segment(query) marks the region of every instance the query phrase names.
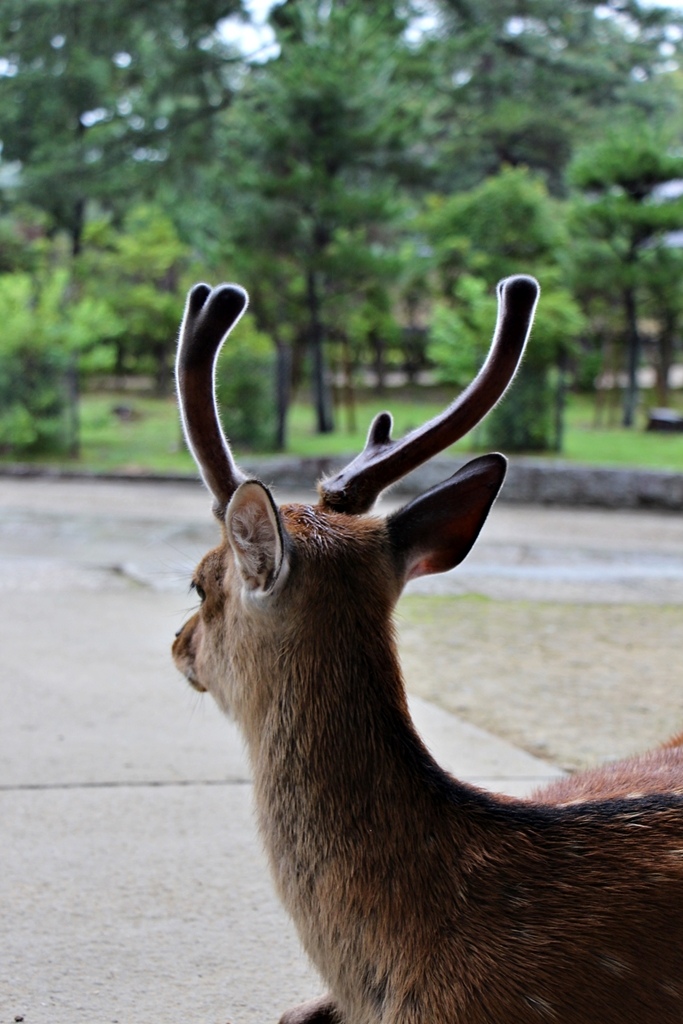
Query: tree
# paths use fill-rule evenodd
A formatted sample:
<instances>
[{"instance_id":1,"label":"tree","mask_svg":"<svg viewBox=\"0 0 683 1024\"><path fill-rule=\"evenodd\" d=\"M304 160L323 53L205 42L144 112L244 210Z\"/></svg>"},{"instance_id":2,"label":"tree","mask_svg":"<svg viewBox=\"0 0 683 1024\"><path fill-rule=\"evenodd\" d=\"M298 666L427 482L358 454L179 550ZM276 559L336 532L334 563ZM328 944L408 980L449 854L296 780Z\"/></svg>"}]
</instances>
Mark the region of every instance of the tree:
<instances>
[{"instance_id":1,"label":"tree","mask_svg":"<svg viewBox=\"0 0 683 1024\"><path fill-rule=\"evenodd\" d=\"M432 78L431 131L436 175L435 188L446 193L470 187L506 166L527 166L542 173L555 195L565 191L564 172L577 143L598 137L618 111L655 110L664 99L646 86L674 65L681 44L680 15L668 9L642 5L634 0L530 0L522 5L516 0L437 0L437 16L426 26L421 48L432 58L425 68Z\"/></svg>"},{"instance_id":2,"label":"tree","mask_svg":"<svg viewBox=\"0 0 683 1024\"><path fill-rule=\"evenodd\" d=\"M168 394L172 386L172 370L178 325L186 292L193 276L188 274L190 263L189 248L180 240L171 219L156 207L143 205L131 208L119 231L108 221L93 221L88 224L85 235L87 244L76 265L76 276L81 296L90 296L106 303L111 315L107 324L108 332L102 334L98 344L112 346L116 354L113 368L118 374L152 372L158 395Z\"/></svg>"},{"instance_id":3,"label":"tree","mask_svg":"<svg viewBox=\"0 0 683 1024\"><path fill-rule=\"evenodd\" d=\"M238 54L223 42L216 28L220 20L241 9L238 0L108 0L107 4L85 0L4 0L0 31L0 134L3 161L19 166L18 195L49 213L54 228L68 231L75 254L81 249L87 203L96 200L108 207L127 205L131 193L157 186L161 167L167 177L179 169L210 156L209 121L232 100L232 73Z\"/></svg>"},{"instance_id":4,"label":"tree","mask_svg":"<svg viewBox=\"0 0 683 1024\"><path fill-rule=\"evenodd\" d=\"M358 264L380 263L387 248L387 232L400 207L398 189L407 150L406 133L415 126L416 103L407 100L402 61L407 57L400 33L401 24L383 3L373 8L359 2L328 4L302 0L277 10L281 49L280 57L250 71L238 100L223 118L225 162L213 181L214 202L230 211L225 228L237 264L243 267L259 328L275 338L282 334L283 309L287 310L290 344L304 338L310 354L318 431L327 432L333 425L325 352L332 328L331 303L354 302Z\"/></svg>"},{"instance_id":5,"label":"tree","mask_svg":"<svg viewBox=\"0 0 683 1024\"><path fill-rule=\"evenodd\" d=\"M72 281L62 253L55 247L47 253L42 246L36 246L32 269L0 275L0 319L4 326L0 342L0 451L14 455L61 452L76 455L78 448L78 369L85 359L94 359L99 367L108 355L97 342L109 330L110 314L106 302L94 295L75 300L72 294Z\"/></svg>"},{"instance_id":6,"label":"tree","mask_svg":"<svg viewBox=\"0 0 683 1024\"><path fill-rule=\"evenodd\" d=\"M541 450L560 447L561 439L561 413L558 390L551 379L551 370L561 369L584 324L580 311L563 281L561 259L566 239L562 204L550 197L543 181L521 168L508 168L468 192L431 199L424 223L427 236L432 245L438 296L429 351L443 380L463 385L483 360L495 320L493 289L500 279L519 272L534 274L541 283L541 306L523 364L507 400L493 412L486 426L488 443L504 444L508 450Z\"/></svg>"},{"instance_id":7,"label":"tree","mask_svg":"<svg viewBox=\"0 0 683 1024\"><path fill-rule=\"evenodd\" d=\"M670 372L674 363L676 344L680 343L681 327L683 323L683 250L680 246L680 236L664 234L657 239L643 256L643 268L645 280L645 292L642 303L643 316L651 323L656 325L655 341L655 361L657 404L666 408L670 403Z\"/></svg>"},{"instance_id":8,"label":"tree","mask_svg":"<svg viewBox=\"0 0 683 1024\"><path fill-rule=\"evenodd\" d=\"M660 305L663 351L668 346L673 330L673 323L680 315L679 286L667 300L671 287L671 267L677 268L682 263L669 247L668 236L683 223L683 197L678 191L669 199L663 186L683 177L683 159L672 154L666 137L645 125L638 124L610 136L602 142L581 152L574 161L570 173L571 181L581 194L574 208L573 229L582 241L575 249L574 267L576 286L589 308L598 291L601 303L608 297L621 309L626 354L627 382L624 401L623 426L633 426L638 399L638 375L642 346L640 309L646 295L656 296Z\"/></svg>"},{"instance_id":9,"label":"tree","mask_svg":"<svg viewBox=\"0 0 683 1024\"><path fill-rule=\"evenodd\" d=\"M275 353L270 339L256 330L251 316L247 313L223 350L216 369L216 394L221 422L230 444L251 451L272 451L276 440L277 417L273 402L273 393L275 382Z\"/></svg>"}]
</instances>

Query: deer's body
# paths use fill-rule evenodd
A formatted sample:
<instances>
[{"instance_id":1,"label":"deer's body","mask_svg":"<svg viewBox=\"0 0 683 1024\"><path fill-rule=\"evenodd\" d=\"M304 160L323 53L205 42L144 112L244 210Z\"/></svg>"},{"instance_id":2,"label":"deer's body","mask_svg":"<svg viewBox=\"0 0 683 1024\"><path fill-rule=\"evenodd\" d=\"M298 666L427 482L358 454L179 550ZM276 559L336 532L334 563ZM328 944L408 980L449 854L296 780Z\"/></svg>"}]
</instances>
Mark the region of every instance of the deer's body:
<instances>
[{"instance_id":1,"label":"deer's body","mask_svg":"<svg viewBox=\"0 0 683 1024\"><path fill-rule=\"evenodd\" d=\"M562 1024L683 1024L683 750L679 743L615 767L558 782L529 802L494 796L456 781L436 764L417 735L408 713L392 625L392 612L407 578L456 565L472 545L502 481L501 457L488 456L387 519L332 509L324 494L319 506L276 506L263 485L239 479L215 490L224 542L200 563L194 580L204 604L177 637L173 656L196 688L209 691L242 728L253 770L258 821L279 896L296 924L302 943L330 990L330 996L289 1012L282 1020L295 1024L528 1024L535 1021Z\"/></svg>"}]
</instances>

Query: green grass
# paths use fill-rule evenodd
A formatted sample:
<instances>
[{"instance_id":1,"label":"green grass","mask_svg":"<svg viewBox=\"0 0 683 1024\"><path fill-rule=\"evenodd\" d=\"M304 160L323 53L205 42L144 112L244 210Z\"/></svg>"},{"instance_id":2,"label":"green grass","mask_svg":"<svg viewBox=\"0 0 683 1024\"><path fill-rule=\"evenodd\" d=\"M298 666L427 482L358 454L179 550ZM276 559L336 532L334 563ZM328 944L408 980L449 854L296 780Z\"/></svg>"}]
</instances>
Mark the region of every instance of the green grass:
<instances>
[{"instance_id":1,"label":"green grass","mask_svg":"<svg viewBox=\"0 0 683 1024\"><path fill-rule=\"evenodd\" d=\"M192 472L193 462L186 448L182 437L175 400L94 394L84 396L81 403L81 453L78 464L88 468L103 470L127 470L131 471L152 470L159 472ZM116 406L124 406L133 410L133 417L130 421L121 420L113 411Z\"/></svg>"},{"instance_id":2,"label":"green grass","mask_svg":"<svg viewBox=\"0 0 683 1024\"><path fill-rule=\"evenodd\" d=\"M357 403L354 415L355 424L349 424L348 412L343 408L336 410L336 428L333 434L320 435L315 432L314 412L309 405L298 403L292 407L288 421L289 442L288 446L292 453L303 456L317 456L355 454L363 447L371 421L377 413L387 410L391 411L394 421L392 437L400 437L437 414L447 405L450 399L446 394L440 398L404 397L391 393L382 397L368 397Z\"/></svg>"},{"instance_id":3,"label":"green grass","mask_svg":"<svg viewBox=\"0 0 683 1024\"><path fill-rule=\"evenodd\" d=\"M595 427L595 405L593 399L583 396L572 396L567 408L562 457L573 462L611 466L635 466L654 469L683 470L683 433L650 433L645 430L646 419L644 414L640 414L635 428L627 430L616 425ZM618 419L618 415L609 417L608 422ZM613 410L618 414L621 410Z\"/></svg>"},{"instance_id":4,"label":"green grass","mask_svg":"<svg viewBox=\"0 0 683 1024\"><path fill-rule=\"evenodd\" d=\"M193 463L182 442L175 401L127 395L86 394L81 401L81 456L77 461L55 460L51 464L101 471L195 472ZM633 431L614 426L597 428L594 424L594 404L592 399L572 396L568 404L565 425L564 449L560 457L574 462L611 466L632 466L683 471L683 434L646 433L643 420ZM337 429L333 434L319 435L315 433L313 412L309 405L298 403L290 411L288 452L301 457L355 454L362 448L370 421L377 412L389 407L394 417L394 436L401 436L440 411L448 401L448 396L426 392L427 398L391 393L383 398L367 397L357 403L354 426L348 424L346 410L337 410ZM477 432L453 448L453 452L466 453L477 450ZM133 419L123 422L112 410L121 404L133 410Z\"/></svg>"}]
</instances>

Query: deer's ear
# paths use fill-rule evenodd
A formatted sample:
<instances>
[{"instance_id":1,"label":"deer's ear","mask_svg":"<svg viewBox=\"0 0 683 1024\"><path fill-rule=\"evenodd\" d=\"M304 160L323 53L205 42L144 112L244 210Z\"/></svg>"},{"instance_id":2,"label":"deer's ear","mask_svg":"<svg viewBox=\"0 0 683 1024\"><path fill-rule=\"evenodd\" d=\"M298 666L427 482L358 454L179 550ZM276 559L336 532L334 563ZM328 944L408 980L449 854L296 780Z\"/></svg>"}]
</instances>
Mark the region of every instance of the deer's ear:
<instances>
[{"instance_id":1,"label":"deer's ear","mask_svg":"<svg viewBox=\"0 0 683 1024\"><path fill-rule=\"evenodd\" d=\"M240 571L249 590L263 594L271 593L278 581L282 581L286 568L286 556L285 534L279 512L267 488L257 481L247 481L240 485L230 501L225 518L227 536L235 554Z\"/></svg>"},{"instance_id":2,"label":"deer's ear","mask_svg":"<svg viewBox=\"0 0 683 1024\"><path fill-rule=\"evenodd\" d=\"M429 574L444 572L459 564L470 551L478 536L504 480L508 461L502 455L492 454L473 460L444 482L414 500L389 518L388 527L397 562L405 583L410 579Z\"/></svg>"}]
</instances>

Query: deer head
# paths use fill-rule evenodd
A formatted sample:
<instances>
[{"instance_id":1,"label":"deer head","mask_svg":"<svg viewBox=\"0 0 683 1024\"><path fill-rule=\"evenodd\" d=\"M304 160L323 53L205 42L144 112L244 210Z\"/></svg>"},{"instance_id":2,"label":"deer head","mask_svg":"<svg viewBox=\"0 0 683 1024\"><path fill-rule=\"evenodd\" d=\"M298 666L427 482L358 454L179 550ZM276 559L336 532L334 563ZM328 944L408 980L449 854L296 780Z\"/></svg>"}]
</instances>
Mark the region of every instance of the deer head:
<instances>
[{"instance_id":1,"label":"deer head","mask_svg":"<svg viewBox=\"0 0 683 1024\"><path fill-rule=\"evenodd\" d=\"M364 451L339 473L320 482L318 505L277 507L270 490L238 469L220 425L215 401L214 370L221 344L247 308L247 293L237 285L197 285L189 294L181 330L177 362L177 380L181 414L187 441L214 501L213 508L223 532L222 544L202 560L193 583L203 605L178 636L173 654L194 687L211 691L221 705L246 721L237 681L255 675L256 665L241 664L258 654L261 691L269 689L263 675L276 677L283 641L276 624L294 623L302 638L305 624L328 645L344 646L344 608L352 607L370 622L382 611L379 634L404 584L413 577L452 569L470 552L504 480L506 461L501 454L479 457L384 521L368 515L381 491L467 433L500 399L517 370L530 331L539 287L531 277L519 276L502 281L498 288L499 314L488 357L473 383L443 413L399 441L391 439L391 414L381 412L371 425ZM259 704L255 692L249 692L250 702Z\"/></svg>"}]
</instances>

